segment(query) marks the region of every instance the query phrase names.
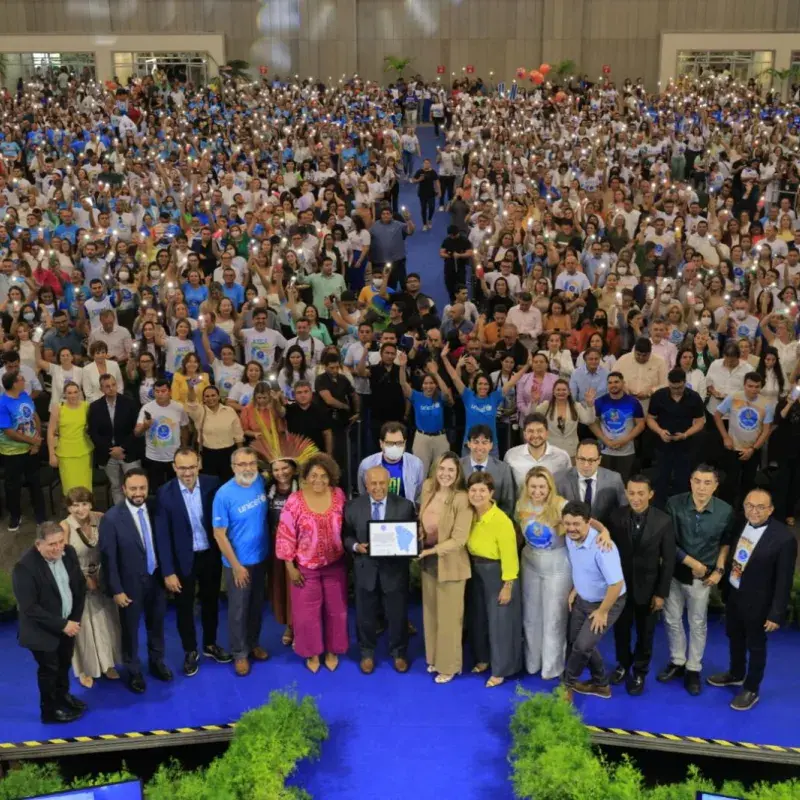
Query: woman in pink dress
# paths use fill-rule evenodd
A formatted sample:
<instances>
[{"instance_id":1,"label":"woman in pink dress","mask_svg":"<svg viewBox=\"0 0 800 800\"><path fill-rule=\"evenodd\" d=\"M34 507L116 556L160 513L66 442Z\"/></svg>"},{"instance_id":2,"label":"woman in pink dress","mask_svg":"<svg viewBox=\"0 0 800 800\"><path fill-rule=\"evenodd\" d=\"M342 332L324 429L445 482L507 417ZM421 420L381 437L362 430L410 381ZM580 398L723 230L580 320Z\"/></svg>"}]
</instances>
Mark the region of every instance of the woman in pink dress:
<instances>
[{"instance_id":1,"label":"woman in pink dress","mask_svg":"<svg viewBox=\"0 0 800 800\"><path fill-rule=\"evenodd\" d=\"M348 646L347 613L347 568L341 536L345 495L338 486L340 471L335 461L327 454L316 454L301 467L301 488L290 496L283 508L276 536L275 556L285 562L290 585L295 652L306 659L306 666L315 674L320 668L320 655L324 653L324 664L331 672L337 668L340 654L346 653Z\"/></svg>"}]
</instances>

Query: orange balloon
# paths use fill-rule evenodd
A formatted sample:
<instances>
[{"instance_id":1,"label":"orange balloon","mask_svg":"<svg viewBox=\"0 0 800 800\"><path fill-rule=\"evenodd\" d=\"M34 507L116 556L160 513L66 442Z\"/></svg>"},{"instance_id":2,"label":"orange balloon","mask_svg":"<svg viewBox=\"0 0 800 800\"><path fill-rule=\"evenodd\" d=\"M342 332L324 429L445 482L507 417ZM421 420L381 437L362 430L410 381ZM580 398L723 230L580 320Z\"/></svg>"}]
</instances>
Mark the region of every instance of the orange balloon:
<instances>
[{"instance_id":1,"label":"orange balloon","mask_svg":"<svg viewBox=\"0 0 800 800\"><path fill-rule=\"evenodd\" d=\"M534 71L531 75L531 81L537 85L541 85L544 81L544 76L540 72Z\"/></svg>"},{"instance_id":2,"label":"orange balloon","mask_svg":"<svg viewBox=\"0 0 800 800\"><path fill-rule=\"evenodd\" d=\"M539 68L539 72L544 76L545 76L551 71L551 67L548 63L543 63Z\"/></svg>"},{"instance_id":3,"label":"orange balloon","mask_svg":"<svg viewBox=\"0 0 800 800\"><path fill-rule=\"evenodd\" d=\"M566 94L562 91L558 91L555 96L554 100L558 103L563 103L567 98Z\"/></svg>"}]
</instances>

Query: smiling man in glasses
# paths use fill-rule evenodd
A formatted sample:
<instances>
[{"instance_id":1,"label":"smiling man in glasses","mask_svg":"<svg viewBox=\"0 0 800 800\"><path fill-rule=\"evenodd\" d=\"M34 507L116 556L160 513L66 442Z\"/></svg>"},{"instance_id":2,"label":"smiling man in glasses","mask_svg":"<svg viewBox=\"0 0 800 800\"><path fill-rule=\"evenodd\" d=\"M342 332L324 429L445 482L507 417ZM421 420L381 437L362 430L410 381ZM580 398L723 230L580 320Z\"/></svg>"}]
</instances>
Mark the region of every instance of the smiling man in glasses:
<instances>
[{"instance_id":1,"label":"smiling man in glasses","mask_svg":"<svg viewBox=\"0 0 800 800\"><path fill-rule=\"evenodd\" d=\"M717 687L742 687L729 705L733 710L746 711L753 707L759 699L759 688L765 671L767 652L767 634L774 632L784 623L789 600L797 554L797 543L793 532L782 523L772 518L773 506L771 494L762 488L748 492L744 502L745 524L726 560L725 577L721 586L726 603L726 632L729 638L730 664L728 671L709 676L707 684Z\"/></svg>"}]
</instances>

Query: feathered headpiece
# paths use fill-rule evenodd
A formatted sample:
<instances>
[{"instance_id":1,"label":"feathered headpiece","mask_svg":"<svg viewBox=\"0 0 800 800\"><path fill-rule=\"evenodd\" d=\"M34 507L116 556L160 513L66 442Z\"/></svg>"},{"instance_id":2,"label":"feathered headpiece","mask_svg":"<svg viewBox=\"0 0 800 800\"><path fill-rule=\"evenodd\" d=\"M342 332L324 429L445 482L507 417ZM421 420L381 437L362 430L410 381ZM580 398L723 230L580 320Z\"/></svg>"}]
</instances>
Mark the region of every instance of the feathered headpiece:
<instances>
[{"instance_id":1,"label":"feathered headpiece","mask_svg":"<svg viewBox=\"0 0 800 800\"><path fill-rule=\"evenodd\" d=\"M308 438L295 434L279 434L275 426L267 424L257 411L255 415L262 436L255 439L251 445L252 448L265 463L265 467L270 467L275 461L290 460L300 466L312 456L318 452L317 446Z\"/></svg>"}]
</instances>

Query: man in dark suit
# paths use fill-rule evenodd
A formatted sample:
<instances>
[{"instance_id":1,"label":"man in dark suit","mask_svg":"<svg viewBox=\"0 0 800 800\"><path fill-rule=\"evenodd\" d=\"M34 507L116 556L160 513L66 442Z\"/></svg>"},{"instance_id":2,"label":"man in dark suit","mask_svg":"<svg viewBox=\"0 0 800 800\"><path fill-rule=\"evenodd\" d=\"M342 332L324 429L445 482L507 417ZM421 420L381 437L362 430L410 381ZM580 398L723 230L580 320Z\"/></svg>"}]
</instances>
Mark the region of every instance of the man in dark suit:
<instances>
[{"instance_id":1,"label":"man in dark suit","mask_svg":"<svg viewBox=\"0 0 800 800\"><path fill-rule=\"evenodd\" d=\"M185 655L184 672L189 678L198 672L199 658L194 618L195 588L199 599L203 636L203 654L220 663L231 663L232 657L217 644L218 606L222 573L221 555L213 534L212 519L212 498L221 484L216 476L199 475L199 461L197 453L192 448L180 448L176 453L173 465L177 477L158 488L156 504L155 533L157 550L161 558L161 570L166 588L174 594L178 629Z\"/></svg>"},{"instance_id":2,"label":"man in dark suit","mask_svg":"<svg viewBox=\"0 0 800 800\"><path fill-rule=\"evenodd\" d=\"M124 474L129 470L141 466L142 440L133 435L139 409L131 398L118 392L117 382L113 376L107 374L100 377L100 387L104 396L90 404L87 421L87 429L94 446L95 465L103 468L109 480L113 501L116 505L126 499L122 487Z\"/></svg>"},{"instance_id":3,"label":"man in dark suit","mask_svg":"<svg viewBox=\"0 0 800 800\"><path fill-rule=\"evenodd\" d=\"M675 562L675 537L670 516L650 504L655 494L648 478L642 475L634 475L628 480L627 489L628 507L617 508L611 513L608 526L611 537L619 550L627 592L626 604L614 627L617 666L610 681L615 684L626 682L627 693L636 696L642 694L652 655L654 635L658 612L662 609L669 590ZM635 651L631 651L631 633L635 622L637 639Z\"/></svg>"},{"instance_id":4,"label":"man in dark suit","mask_svg":"<svg viewBox=\"0 0 800 800\"><path fill-rule=\"evenodd\" d=\"M598 442L592 439L585 439L579 445L576 456L576 467L561 472L554 476L558 494L568 501L586 502L591 508L592 517L607 525L612 511L619 507L628 505L625 487L619 474L611 470L600 467L601 454Z\"/></svg>"},{"instance_id":5,"label":"man in dark suit","mask_svg":"<svg viewBox=\"0 0 800 800\"><path fill-rule=\"evenodd\" d=\"M759 688L765 671L767 652L767 634L775 631L784 623L792 585L797 553L797 541L792 531L782 523L770 517L774 510L771 494L764 489L754 489L745 497L744 510L746 521L735 545L728 553L725 577L722 582L723 595L726 601L726 631L729 639L730 665L728 671L710 676L707 681L710 685L720 687L730 686L743 687L729 705L733 710L746 711L753 707L759 699Z\"/></svg>"},{"instance_id":6,"label":"man in dark suit","mask_svg":"<svg viewBox=\"0 0 800 800\"><path fill-rule=\"evenodd\" d=\"M417 520L414 504L402 497L389 493L389 473L384 467L377 466L366 470L365 481L367 493L349 501L345 509L344 524L344 541L346 550L354 554L354 566L357 634L361 653L360 669L365 674L372 674L375 666L374 654L377 643L378 619L382 604L386 613L389 641L389 653L393 657L395 669L402 674L408 671L409 663L406 656L408 637L409 558L400 557L372 557L369 553L369 521L387 521L400 522Z\"/></svg>"},{"instance_id":7,"label":"man in dark suit","mask_svg":"<svg viewBox=\"0 0 800 800\"><path fill-rule=\"evenodd\" d=\"M462 458L461 462L466 480L475 471L485 471L492 475L495 485L495 499L499 508L508 516L513 519L516 499L516 489L513 474L509 466L502 461L490 455L493 444L493 435L491 429L485 425L474 425L468 433L467 445L471 455Z\"/></svg>"},{"instance_id":8,"label":"man in dark suit","mask_svg":"<svg viewBox=\"0 0 800 800\"><path fill-rule=\"evenodd\" d=\"M21 646L31 650L38 665L38 684L40 695L41 718L43 722L70 722L79 718L86 709L86 704L69 693L69 674L76 636L79 632L86 592L86 583L74 548L66 544L66 536L57 522L44 522L38 528L34 546L25 552L12 571L13 590L17 602L19 618L18 640Z\"/></svg>"},{"instance_id":9,"label":"man in dark suit","mask_svg":"<svg viewBox=\"0 0 800 800\"><path fill-rule=\"evenodd\" d=\"M99 541L101 552L101 568L109 591L120 610L123 664L127 667L129 688L136 693L143 693L146 689L139 657L139 621L144 616L148 642L149 667L152 675L162 681L171 681L174 676L164 663L164 621L166 601L159 561L157 542L153 532L154 509L148 501L148 478L143 469L135 468L126 473L123 480L124 501L116 505L103 516L99 528Z\"/></svg>"}]
</instances>

